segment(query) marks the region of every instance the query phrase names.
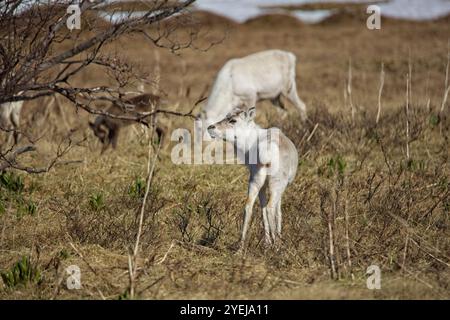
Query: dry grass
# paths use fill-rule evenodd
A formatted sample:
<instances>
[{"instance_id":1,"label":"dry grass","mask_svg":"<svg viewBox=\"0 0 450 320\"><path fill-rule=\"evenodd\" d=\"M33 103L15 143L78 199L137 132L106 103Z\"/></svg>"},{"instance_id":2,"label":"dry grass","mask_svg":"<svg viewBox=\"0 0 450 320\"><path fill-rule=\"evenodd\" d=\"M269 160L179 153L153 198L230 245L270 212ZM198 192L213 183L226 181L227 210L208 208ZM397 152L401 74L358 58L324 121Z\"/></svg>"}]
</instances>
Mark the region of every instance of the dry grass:
<instances>
[{"instance_id":1,"label":"dry grass","mask_svg":"<svg viewBox=\"0 0 450 320\"><path fill-rule=\"evenodd\" d=\"M169 149L160 155L144 216L136 295L141 298L196 298L347 299L450 298L450 279L449 120L445 112L438 117L444 91L449 24L444 22L422 23L390 21L379 31L370 31L357 21L337 19L317 26L306 26L290 20L268 26L263 17L242 25L214 23L214 19L202 13L210 30L206 41L228 30L226 41L206 52L186 50L179 57L160 49L161 87L173 107L186 112L213 81L215 74L226 60L263 49L278 48L293 51L298 57L298 86L300 95L307 103L311 124L303 129L294 110L287 119L281 119L268 103L261 103L257 120L264 126L279 126L296 144L301 155L297 179L287 190L283 204L284 219L283 246L279 251L264 249L260 214L255 214L249 238L249 247L245 256L236 256L233 246L238 239L246 190L247 169L237 166L178 166L171 163ZM126 298L128 287L128 253L134 244L147 167L146 137L131 130L121 136L118 150L100 157L98 143L88 129L86 113L76 114L72 106L61 100L64 117L43 99L25 105L26 130L34 135L45 134L38 144L41 157L49 156L68 128L77 128L73 139L89 138L65 157L84 163L59 166L46 175L22 175L24 190L4 183L0 190L0 270L8 269L23 256L31 256L32 263L42 271L40 284L0 289L0 297L34 299ZM155 69L154 49L135 38L121 38L107 48L112 52L127 48L124 54L150 72ZM410 111L410 161L405 156L405 76L408 71L409 50L412 63ZM366 290L365 268L377 263L382 269L382 290ZM67 290L65 268L73 264L80 266L82 273L82 290ZM356 110L354 121L344 98L349 57L352 61L352 98ZM332 225L338 281L330 279L328 222ZM380 70L383 61L385 74L380 121L376 126ZM99 77L93 68L76 80L92 84L107 82L107 77ZM174 127L193 127L187 119L166 119ZM36 164L41 158L29 155L25 160ZM348 265L347 232L352 270ZM316 132L307 139L316 122ZM430 111L425 107L430 98Z\"/></svg>"}]
</instances>

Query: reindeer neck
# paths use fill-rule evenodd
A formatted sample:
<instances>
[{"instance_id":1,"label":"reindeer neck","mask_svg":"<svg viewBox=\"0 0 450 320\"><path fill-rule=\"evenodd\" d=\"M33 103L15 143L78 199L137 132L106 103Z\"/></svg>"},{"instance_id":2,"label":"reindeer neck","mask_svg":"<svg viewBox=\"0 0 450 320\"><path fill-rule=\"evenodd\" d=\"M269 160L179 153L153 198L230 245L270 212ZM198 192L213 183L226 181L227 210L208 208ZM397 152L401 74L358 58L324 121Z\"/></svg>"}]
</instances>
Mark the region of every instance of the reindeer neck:
<instances>
[{"instance_id":1,"label":"reindeer neck","mask_svg":"<svg viewBox=\"0 0 450 320\"><path fill-rule=\"evenodd\" d=\"M261 128L256 124L252 121L247 127L243 128L237 130L236 134L237 138L235 141L235 147L245 152L246 151L251 147L253 147L258 141L258 137L260 133Z\"/></svg>"}]
</instances>

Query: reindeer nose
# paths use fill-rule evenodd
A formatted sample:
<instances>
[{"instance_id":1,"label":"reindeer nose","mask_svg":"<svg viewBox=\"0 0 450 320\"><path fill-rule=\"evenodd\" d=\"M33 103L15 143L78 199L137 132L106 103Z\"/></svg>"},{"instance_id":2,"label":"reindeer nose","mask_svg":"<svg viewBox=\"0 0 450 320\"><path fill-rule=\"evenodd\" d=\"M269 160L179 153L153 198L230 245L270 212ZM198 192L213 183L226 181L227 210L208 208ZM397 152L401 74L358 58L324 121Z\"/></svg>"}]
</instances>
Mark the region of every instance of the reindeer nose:
<instances>
[{"instance_id":1,"label":"reindeer nose","mask_svg":"<svg viewBox=\"0 0 450 320\"><path fill-rule=\"evenodd\" d=\"M207 129L210 130L215 129L215 126L214 125L210 125L210 127L209 125Z\"/></svg>"}]
</instances>

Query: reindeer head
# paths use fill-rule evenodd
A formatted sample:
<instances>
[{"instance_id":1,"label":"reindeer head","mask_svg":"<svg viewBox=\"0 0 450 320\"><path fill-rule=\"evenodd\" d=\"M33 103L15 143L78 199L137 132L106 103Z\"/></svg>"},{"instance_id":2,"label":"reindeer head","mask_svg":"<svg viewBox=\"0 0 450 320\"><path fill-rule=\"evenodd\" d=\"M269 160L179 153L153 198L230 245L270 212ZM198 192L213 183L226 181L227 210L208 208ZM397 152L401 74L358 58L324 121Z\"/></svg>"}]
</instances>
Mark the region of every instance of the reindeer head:
<instances>
[{"instance_id":1,"label":"reindeer head","mask_svg":"<svg viewBox=\"0 0 450 320\"><path fill-rule=\"evenodd\" d=\"M231 142L235 140L237 136L239 131L245 131L254 128L255 106L248 109L239 107L236 108L230 113L222 120L209 126L208 128L208 132L212 138L222 139Z\"/></svg>"}]
</instances>

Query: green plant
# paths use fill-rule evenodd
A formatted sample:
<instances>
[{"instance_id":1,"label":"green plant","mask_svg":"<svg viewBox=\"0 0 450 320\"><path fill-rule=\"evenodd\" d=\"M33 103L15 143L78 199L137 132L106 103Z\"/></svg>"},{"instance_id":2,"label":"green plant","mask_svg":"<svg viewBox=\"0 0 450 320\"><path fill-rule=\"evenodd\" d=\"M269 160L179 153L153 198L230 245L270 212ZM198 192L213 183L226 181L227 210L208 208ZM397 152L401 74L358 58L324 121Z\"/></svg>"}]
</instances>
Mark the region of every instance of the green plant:
<instances>
[{"instance_id":1,"label":"green plant","mask_svg":"<svg viewBox=\"0 0 450 320\"><path fill-rule=\"evenodd\" d=\"M339 155L336 159L336 163L337 171L339 174L339 175L343 175L345 170L347 166L347 164L344 159L340 156Z\"/></svg>"},{"instance_id":2,"label":"green plant","mask_svg":"<svg viewBox=\"0 0 450 320\"><path fill-rule=\"evenodd\" d=\"M129 288L127 288L124 292L119 295L117 299L120 300L130 300L130 295Z\"/></svg>"},{"instance_id":3,"label":"green plant","mask_svg":"<svg viewBox=\"0 0 450 320\"><path fill-rule=\"evenodd\" d=\"M98 211L100 210L105 206L104 197L102 193L95 193L97 194L92 194L89 200L89 204L92 210L93 209L94 211Z\"/></svg>"},{"instance_id":4,"label":"green plant","mask_svg":"<svg viewBox=\"0 0 450 320\"><path fill-rule=\"evenodd\" d=\"M448 201L444 201L443 204L443 209L445 213L450 213L450 200L446 200Z\"/></svg>"},{"instance_id":5,"label":"green plant","mask_svg":"<svg viewBox=\"0 0 450 320\"><path fill-rule=\"evenodd\" d=\"M27 203L26 208L26 212L31 215L34 215L36 213L37 209L37 208L36 204L32 201L31 200Z\"/></svg>"},{"instance_id":6,"label":"green plant","mask_svg":"<svg viewBox=\"0 0 450 320\"><path fill-rule=\"evenodd\" d=\"M3 281L7 288L14 288L20 285L35 284L39 284L42 280L40 271L37 266L34 266L28 256L23 256L20 260L13 265L10 270L0 273Z\"/></svg>"},{"instance_id":7,"label":"green plant","mask_svg":"<svg viewBox=\"0 0 450 320\"><path fill-rule=\"evenodd\" d=\"M446 189L450 188L450 182L448 178L449 177L443 176L445 177L440 177L439 182L438 180L438 185L441 189L442 190L448 190Z\"/></svg>"},{"instance_id":8,"label":"green plant","mask_svg":"<svg viewBox=\"0 0 450 320\"><path fill-rule=\"evenodd\" d=\"M427 164L425 160L420 160L408 159L405 163L406 170L413 171L425 172L427 168Z\"/></svg>"},{"instance_id":9,"label":"green plant","mask_svg":"<svg viewBox=\"0 0 450 320\"><path fill-rule=\"evenodd\" d=\"M337 156L329 158L327 162L323 165L318 168L318 175L322 176L323 175L324 175L329 178L333 176L334 176L335 172L341 176L343 175L347 166L347 164L345 160L339 155L337 155Z\"/></svg>"},{"instance_id":10,"label":"green plant","mask_svg":"<svg viewBox=\"0 0 450 320\"><path fill-rule=\"evenodd\" d=\"M68 259L70 257L70 253L65 249L63 249L58 253L58 257L62 260Z\"/></svg>"},{"instance_id":11,"label":"green plant","mask_svg":"<svg viewBox=\"0 0 450 320\"><path fill-rule=\"evenodd\" d=\"M40 180L38 181L32 180L29 184L28 188L27 186L27 191L31 194L42 189L42 186Z\"/></svg>"},{"instance_id":12,"label":"green plant","mask_svg":"<svg viewBox=\"0 0 450 320\"><path fill-rule=\"evenodd\" d=\"M366 138L370 141L379 141L380 137L379 133L376 128L368 128L367 132L366 133Z\"/></svg>"},{"instance_id":13,"label":"green plant","mask_svg":"<svg viewBox=\"0 0 450 320\"><path fill-rule=\"evenodd\" d=\"M21 176L17 175L12 172L4 172L0 174L0 186L1 186L6 189L13 192L20 193L22 192L24 188L24 184L23 179Z\"/></svg>"},{"instance_id":14,"label":"green plant","mask_svg":"<svg viewBox=\"0 0 450 320\"><path fill-rule=\"evenodd\" d=\"M429 124L432 126L437 126L439 124L440 120L439 116L434 114L431 114L429 118Z\"/></svg>"},{"instance_id":15,"label":"green plant","mask_svg":"<svg viewBox=\"0 0 450 320\"><path fill-rule=\"evenodd\" d=\"M133 198L141 198L144 196L145 192L146 184L145 186L145 181L139 177L137 177L129 187L128 190L128 194Z\"/></svg>"},{"instance_id":16,"label":"green plant","mask_svg":"<svg viewBox=\"0 0 450 320\"><path fill-rule=\"evenodd\" d=\"M27 215L35 215L37 208L36 204L31 200L27 201L19 200L21 201L18 201L17 218L18 216L20 218Z\"/></svg>"}]
</instances>

